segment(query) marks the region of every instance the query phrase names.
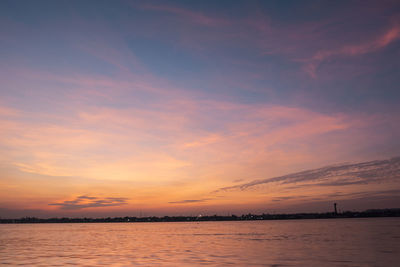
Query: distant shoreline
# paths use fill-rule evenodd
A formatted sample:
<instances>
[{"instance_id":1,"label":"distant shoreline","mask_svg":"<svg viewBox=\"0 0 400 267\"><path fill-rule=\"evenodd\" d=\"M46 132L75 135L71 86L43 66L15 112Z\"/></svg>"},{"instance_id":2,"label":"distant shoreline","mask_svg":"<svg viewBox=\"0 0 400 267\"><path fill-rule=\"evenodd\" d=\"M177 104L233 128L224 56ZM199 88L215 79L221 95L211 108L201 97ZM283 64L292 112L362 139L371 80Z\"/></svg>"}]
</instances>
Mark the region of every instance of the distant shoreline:
<instances>
[{"instance_id":1,"label":"distant shoreline","mask_svg":"<svg viewBox=\"0 0 400 267\"><path fill-rule=\"evenodd\" d=\"M36 223L99 223L136 222L190 222L213 221L240 221L263 220L288 220L311 219L323 219L346 218L366 218L389 217L400 217L400 208L394 209L376 209L359 212L353 211L349 211L338 213L333 212L321 213L305 213L283 214L260 214L262 215L249 214L238 216L234 215L228 216L212 215L214 216L170 216L158 217L154 216L148 217L132 217L128 216L124 217L90 218L51 218L45 219L33 217L25 217L17 219L0 219L0 224L13 224Z\"/></svg>"}]
</instances>

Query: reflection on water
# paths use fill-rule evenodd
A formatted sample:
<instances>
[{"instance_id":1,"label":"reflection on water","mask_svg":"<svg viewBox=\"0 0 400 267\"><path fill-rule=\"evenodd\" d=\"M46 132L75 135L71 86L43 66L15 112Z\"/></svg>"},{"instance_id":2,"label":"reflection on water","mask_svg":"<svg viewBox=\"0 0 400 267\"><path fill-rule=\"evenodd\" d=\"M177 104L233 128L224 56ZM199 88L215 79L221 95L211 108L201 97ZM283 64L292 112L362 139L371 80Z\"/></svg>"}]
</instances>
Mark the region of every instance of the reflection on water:
<instances>
[{"instance_id":1,"label":"reflection on water","mask_svg":"<svg viewBox=\"0 0 400 267\"><path fill-rule=\"evenodd\" d=\"M400 259L400 218L378 218L376 219L342 219L274 221L206 222L146 223L130 223L62 224L34 224L0 225L0 264L11 265L52 266L78 265L83 266L132 266L195 266L199 265L220 266L391 266L397 266Z\"/></svg>"}]
</instances>

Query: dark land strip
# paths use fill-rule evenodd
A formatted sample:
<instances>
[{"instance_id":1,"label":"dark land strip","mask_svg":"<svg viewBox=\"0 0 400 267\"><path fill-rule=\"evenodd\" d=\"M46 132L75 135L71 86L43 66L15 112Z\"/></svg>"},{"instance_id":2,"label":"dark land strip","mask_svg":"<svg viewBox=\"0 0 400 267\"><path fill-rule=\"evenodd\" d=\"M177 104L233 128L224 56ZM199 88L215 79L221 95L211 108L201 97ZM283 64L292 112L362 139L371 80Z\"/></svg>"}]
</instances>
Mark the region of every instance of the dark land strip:
<instances>
[{"instance_id":1,"label":"dark land strip","mask_svg":"<svg viewBox=\"0 0 400 267\"><path fill-rule=\"evenodd\" d=\"M215 215L209 216L171 216L157 217L153 216L149 217L133 217L125 216L127 217L87 218L47 218L45 219L33 217L25 217L17 219L8 219L0 218L0 224L25 223L102 223L125 222L181 222L222 221L238 221L261 220L282 220L305 219L324 219L347 218L363 218L386 217L400 217L400 208L394 209L373 209L359 212L357 211L347 211L339 213L332 212L322 213L306 213L284 214L260 214L262 215L249 214L238 216L234 215L228 216Z\"/></svg>"}]
</instances>

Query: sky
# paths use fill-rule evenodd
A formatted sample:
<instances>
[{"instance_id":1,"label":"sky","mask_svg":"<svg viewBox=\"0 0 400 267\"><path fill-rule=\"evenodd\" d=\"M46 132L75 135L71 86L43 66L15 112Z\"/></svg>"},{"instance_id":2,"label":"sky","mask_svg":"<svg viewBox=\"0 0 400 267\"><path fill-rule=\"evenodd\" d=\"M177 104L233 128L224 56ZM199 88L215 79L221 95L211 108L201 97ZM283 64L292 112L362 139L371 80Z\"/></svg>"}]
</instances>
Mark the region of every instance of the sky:
<instances>
[{"instance_id":1,"label":"sky","mask_svg":"<svg viewBox=\"0 0 400 267\"><path fill-rule=\"evenodd\" d=\"M15 1L1 0L0 8L0 218L74 216L100 217L111 216L143 216L301 212L331 212L335 201L340 210L362 210L374 208L400 208L400 3L396 1L82 1Z\"/></svg>"}]
</instances>

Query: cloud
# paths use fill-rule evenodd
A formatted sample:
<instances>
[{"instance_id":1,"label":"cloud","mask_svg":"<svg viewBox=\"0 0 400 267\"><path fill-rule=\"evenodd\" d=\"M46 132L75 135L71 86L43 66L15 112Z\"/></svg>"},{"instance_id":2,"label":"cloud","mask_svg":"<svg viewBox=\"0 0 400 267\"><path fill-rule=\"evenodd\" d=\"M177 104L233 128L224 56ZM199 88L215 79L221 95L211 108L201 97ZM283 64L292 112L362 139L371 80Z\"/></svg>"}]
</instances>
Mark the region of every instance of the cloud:
<instances>
[{"instance_id":1,"label":"cloud","mask_svg":"<svg viewBox=\"0 0 400 267\"><path fill-rule=\"evenodd\" d=\"M332 49L325 49L317 51L303 68L311 77L316 78L316 72L319 64L326 60L333 57L342 56L354 56L361 55L374 52L384 48L395 41L400 38L400 25L397 23L393 25L382 34L369 41L364 42L358 44L346 45Z\"/></svg>"},{"instance_id":2,"label":"cloud","mask_svg":"<svg viewBox=\"0 0 400 267\"><path fill-rule=\"evenodd\" d=\"M400 189L392 189L388 190L382 190L370 192L353 192L349 193L337 192L327 195L327 197L344 198L342 197L349 198L364 198L374 196L374 197L385 196L399 196L400 192Z\"/></svg>"},{"instance_id":3,"label":"cloud","mask_svg":"<svg viewBox=\"0 0 400 267\"><path fill-rule=\"evenodd\" d=\"M90 200L97 199L97 197L92 197L83 195L81 196L80 196L76 199L86 199Z\"/></svg>"},{"instance_id":4,"label":"cloud","mask_svg":"<svg viewBox=\"0 0 400 267\"><path fill-rule=\"evenodd\" d=\"M296 173L266 179L256 180L238 185L227 187L223 187L213 192L236 190L241 190L243 191L256 186L274 183L283 184L296 184L294 187L309 186L341 186L359 184L366 184L380 182L386 182L390 180L395 180L400 179L400 156L386 160L380 160L351 164L343 164L325 167L312 170L308 170Z\"/></svg>"},{"instance_id":5,"label":"cloud","mask_svg":"<svg viewBox=\"0 0 400 267\"><path fill-rule=\"evenodd\" d=\"M58 206L62 209L67 210L76 210L86 208L108 207L111 206L119 206L127 204L127 198L115 197L109 197L101 199L101 198L83 195L82 195L73 200L68 200L58 203L51 203L47 205L54 206Z\"/></svg>"},{"instance_id":6,"label":"cloud","mask_svg":"<svg viewBox=\"0 0 400 267\"><path fill-rule=\"evenodd\" d=\"M400 192L400 189L392 189L388 190L367 191L355 192L346 192L348 193L340 192L336 192L328 194L321 196L293 195L289 196L283 196L271 198L273 202L278 202L291 201L293 200L297 202L323 201L327 201L333 199L343 200L346 199L357 199L380 198L378 197L385 198L389 198L394 196L398 196Z\"/></svg>"},{"instance_id":7,"label":"cloud","mask_svg":"<svg viewBox=\"0 0 400 267\"><path fill-rule=\"evenodd\" d=\"M202 199L190 199L178 201L167 202L169 203L172 204L181 204L194 203L205 202L211 199L209 198L204 198Z\"/></svg>"}]
</instances>

